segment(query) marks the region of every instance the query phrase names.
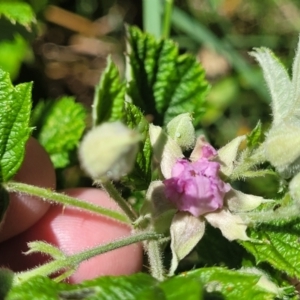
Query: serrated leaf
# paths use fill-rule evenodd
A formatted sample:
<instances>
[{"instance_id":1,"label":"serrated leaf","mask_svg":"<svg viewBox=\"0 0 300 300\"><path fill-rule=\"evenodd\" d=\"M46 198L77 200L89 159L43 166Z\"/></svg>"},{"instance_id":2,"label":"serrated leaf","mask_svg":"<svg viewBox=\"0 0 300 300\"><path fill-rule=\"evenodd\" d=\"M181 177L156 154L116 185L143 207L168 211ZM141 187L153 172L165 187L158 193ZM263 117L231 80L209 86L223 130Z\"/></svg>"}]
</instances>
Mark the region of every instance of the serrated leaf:
<instances>
[{"instance_id":1,"label":"serrated leaf","mask_svg":"<svg viewBox=\"0 0 300 300\"><path fill-rule=\"evenodd\" d=\"M256 58L263 70L264 77L270 92L272 100L272 106L273 118L274 124L279 124L288 114L290 110L290 106L292 105L291 98L291 82L287 72L285 68L273 53L269 49L265 48L258 48L253 52L249 54Z\"/></svg>"},{"instance_id":2,"label":"serrated leaf","mask_svg":"<svg viewBox=\"0 0 300 300\"><path fill-rule=\"evenodd\" d=\"M32 23L36 21L34 13L30 5L26 3L22 2L12 1L1 1L0 4L0 17L3 16L9 20L12 24L18 23L29 29L31 24Z\"/></svg>"},{"instance_id":3,"label":"serrated leaf","mask_svg":"<svg viewBox=\"0 0 300 300\"><path fill-rule=\"evenodd\" d=\"M136 190L143 190L147 189L150 183L151 179L151 166L152 150L148 130L149 132L149 125L147 121L141 111L134 105L130 103L126 103L126 107L125 122L128 127L134 129L138 130L142 137L141 145L139 150L133 170L128 176L122 178L122 182L126 185L130 186L134 186Z\"/></svg>"},{"instance_id":4,"label":"serrated leaf","mask_svg":"<svg viewBox=\"0 0 300 300\"><path fill-rule=\"evenodd\" d=\"M24 158L25 144L29 137L30 131L29 122L31 106L31 94L32 84L28 83L20 84L15 87L12 84L8 74L0 69L0 178L1 182L5 182L11 179L17 172Z\"/></svg>"},{"instance_id":5,"label":"serrated leaf","mask_svg":"<svg viewBox=\"0 0 300 300\"><path fill-rule=\"evenodd\" d=\"M156 41L154 37L141 31L135 27L128 27L128 52L127 79L129 83L129 87L127 91L128 95L132 102L143 110L147 114L154 116L154 123L160 125L166 125L168 122L179 114L188 112L193 113L194 123L198 123L204 110L204 98L208 89L208 84L204 77L204 71L193 55L179 55L178 48L174 42L170 40L164 40Z\"/></svg>"},{"instance_id":6,"label":"serrated leaf","mask_svg":"<svg viewBox=\"0 0 300 300\"><path fill-rule=\"evenodd\" d=\"M177 276L165 281L160 284L160 288L162 288L166 296L166 300L177 300L181 299L190 300L195 300L195 299L199 300L204 299L202 296L202 285L198 280L194 278L190 278L182 277Z\"/></svg>"},{"instance_id":7,"label":"serrated leaf","mask_svg":"<svg viewBox=\"0 0 300 300\"><path fill-rule=\"evenodd\" d=\"M254 241L240 242L255 258L257 263L267 262L276 269L285 272L291 277L295 277L300 278L300 261L299 242L300 228L299 219L289 222L290 223L282 221L270 224L262 224L256 228L249 230L249 235Z\"/></svg>"},{"instance_id":8,"label":"serrated leaf","mask_svg":"<svg viewBox=\"0 0 300 300\"><path fill-rule=\"evenodd\" d=\"M214 267L209 268L202 268L194 271L188 272L183 275L186 278L191 278L198 279L203 286L206 291L204 299L251 299L270 300L275 298L276 294L265 289L260 286L259 281L261 276L254 274L250 274L245 272L239 271L228 270L224 268Z\"/></svg>"},{"instance_id":9,"label":"serrated leaf","mask_svg":"<svg viewBox=\"0 0 300 300\"><path fill-rule=\"evenodd\" d=\"M125 83L121 82L119 72L116 66L112 61L110 57L108 57L106 69L101 76L99 84L96 86L95 91L93 106L93 122L94 126L98 125L103 122L111 122L123 119L124 113L125 87Z\"/></svg>"},{"instance_id":10,"label":"serrated leaf","mask_svg":"<svg viewBox=\"0 0 300 300\"><path fill-rule=\"evenodd\" d=\"M135 299L148 300L154 300L165 299L164 294L159 288L156 280L148 275L141 273L129 276L109 277L101 277L94 280L88 281L75 285L70 285L62 283L56 283L50 279L45 277L35 277L27 281L20 285L13 287L7 295L6 300L27 299L40 299L47 300L58 299L65 300L69 299L102 300L131 300ZM31 298L27 298L29 294Z\"/></svg>"},{"instance_id":11,"label":"serrated leaf","mask_svg":"<svg viewBox=\"0 0 300 300\"><path fill-rule=\"evenodd\" d=\"M69 154L77 145L85 128L85 121L86 115L84 107L80 104L75 102L72 97L64 97L55 102L49 108L46 104L48 108L46 115L42 116L43 124L37 137L39 141L45 148L49 154L53 163L56 168L62 168L69 164ZM45 111L42 108L41 111Z\"/></svg>"},{"instance_id":12,"label":"serrated leaf","mask_svg":"<svg viewBox=\"0 0 300 300\"><path fill-rule=\"evenodd\" d=\"M262 141L263 137L263 134L261 122L259 121L255 127L247 136L247 145L250 150L254 149L255 147L259 146Z\"/></svg>"}]
</instances>

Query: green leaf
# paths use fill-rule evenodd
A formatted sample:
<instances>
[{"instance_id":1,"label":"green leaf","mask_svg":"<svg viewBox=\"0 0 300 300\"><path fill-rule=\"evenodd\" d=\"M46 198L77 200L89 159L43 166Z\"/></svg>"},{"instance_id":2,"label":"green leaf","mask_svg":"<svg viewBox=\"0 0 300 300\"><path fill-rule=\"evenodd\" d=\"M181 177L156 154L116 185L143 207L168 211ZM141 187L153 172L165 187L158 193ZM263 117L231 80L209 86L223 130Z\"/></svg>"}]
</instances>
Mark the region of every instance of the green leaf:
<instances>
[{"instance_id":1,"label":"green leaf","mask_svg":"<svg viewBox=\"0 0 300 300\"><path fill-rule=\"evenodd\" d=\"M22 62L26 54L31 51L28 46L26 40L19 35L16 35L13 41L6 40L0 42L0 67L5 71L10 73L10 77L13 79L17 77ZM1 28L1 23L0 26Z\"/></svg>"},{"instance_id":2,"label":"green leaf","mask_svg":"<svg viewBox=\"0 0 300 300\"><path fill-rule=\"evenodd\" d=\"M29 4L23 2L9 1L1 1L0 4L0 17L3 16L9 20L12 24L18 23L29 29L31 24L32 23L36 21L34 13L32 9Z\"/></svg>"},{"instance_id":3,"label":"green leaf","mask_svg":"<svg viewBox=\"0 0 300 300\"><path fill-rule=\"evenodd\" d=\"M204 71L193 55L179 55L178 48L174 42L170 40L164 40L156 41L154 37L149 34L143 33L136 27L128 27L128 51L127 80L129 84L127 92L133 103L142 109L146 115L152 115L154 119L154 123L160 125L165 125L173 118L182 113L190 112L193 113L194 123L198 123L204 111L204 98L208 89L208 84L205 79Z\"/></svg>"},{"instance_id":4,"label":"green leaf","mask_svg":"<svg viewBox=\"0 0 300 300\"><path fill-rule=\"evenodd\" d=\"M261 122L259 121L256 126L247 136L247 145L250 150L254 149L255 147L259 146L262 141L263 137L263 134Z\"/></svg>"},{"instance_id":5,"label":"green leaf","mask_svg":"<svg viewBox=\"0 0 300 300\"><path fill-rule=\"evenodd\" d=\"M109 56L107 63L106 69L105 70L100 78L100 82L96 87L94 98L93 109L93 120L94 126L106 121L110 122L119 120L123 118L124 112L125 88L125 83L121 82L119 72L116 66Z\"/></svg>"},{"instance_id":6,"label":"green leaf","mask_svg":"<svg viewBox=\"0 0 300 300\"><path fill-rule=\"evenodd\" d=\"M135 275L118 277L101 277L94 280L88 281L75 285L70 285L62 283L56 283L50 279L45 277L36 277L12 288L6 298L6 300L27 299L29 294L31 299L41 299L46 300L59 299L63 300L72 299L77 299L94 300L98 299L105 300L131 300L135 299L148 300L154 300L165 299L163 292L157 287L157 282L155 279L148 275L140 273Z\"/></svg>"},{"instance_id":7,"label":"green leaf","mask_svg":"<svg viewBox=\"0 0 300 300\"><path fill-rule=\"evenodd\" d=\"M122 178L122 183L130 187L133 187L137 190L143 190L147 189L149 185L151 180L151 176L152 150L148 130L149 132L149 124L145 118L140 110L134 105L130 103L126 103L125 118L125 122L129 128L135 129L139 131L142 136L142 140L139 152L138 152L136 160L133 171L127 176Z\"/></svg>"},{"instance_id":8,"label":"green leaf","mask_svg":"<svg viewBox=\"0 0 300 300\"><path fill-rule=\"evenodd\" d=\"M5 268L0 268L0 299L4 299L6 295L11 288L13 284L14 273L10 270Z\"/></svg>"},{"instance_id":9,"label":"green leaf","mask_svg":"<svg viewBox=\"0 0 300 300\"><path fill-rule=\"evenodd\" d=\"M12 84L8 74L0 69L0 178L1 182L5 182L11 179L17 172L24 158L25 144L29 137L30 131L29 122L31 106L31 94L32 84L28 83L20 84L15 87Z\"/></svg>"},{"instance_id":10,"label":"green leaf","mask_svg":"<svg viewBox=\"0 0 300 300\"><path fill-rule=\"evenodd\" d=\"M295 277L300 278L300 260L299 243L300 227L299 218L290 222L282 221L270 224L262 224L256 228L249 230L249 235L254 241L240 242L255 258L257 263L267 262L275 268L275 269L280 270L286 273L291 277Z\"/></svg>"},{"instance_id":11,"label":"green leaf","mask_svg":"<svg viewBox=\"0 0 300 300\"><path fill-rule=\"evenodd\" d=\"M80 139L85 128L85 121L86 115L84 107L80 104L75 102L72 97L64 97L59 100L52 103L52 105L43 104L37 108L37 111L34 115L34 122L38 123L38 116L41 112L45 112L45 114L41 116L43 124L37 137L39 141L45 148L49 154L53 163L56 168L62 168L69 164L70 160L69 156L70 152L76 147Z\"/></svg>"},{"instance_id":12,"label":"green leaf","mask_svg":"<svg viewBox=\"0 0 300 300\"><path fill-rule=\"evenodd\" d=\"M204 299L251 299L270 300L275 298L275 296L279 296L278 293L282 293L282 291L267 279L267 284L262 283L260 280L262 276L260 273L260 275L248 272L245 270L236 271L224 269L224 268L212 267L210 268L204 268L189 272L183 274L184 277L190 279L198 279L205 288Z\"/></svg>"},{"instance_id":13,"label":"green leaf","mask_svg":"<svg viewBox=\"0 0 300 300\"><path fill-rule=\"evenodd\" d=\"M174 277L161 283L160 286L164 292L167 300L181 300L179 299L192 300L196 299L199 300L204 299L202 296L202 284L196 278L192 278L180 277L178 275L178 277Z\"/></svg>"}]
</instances>

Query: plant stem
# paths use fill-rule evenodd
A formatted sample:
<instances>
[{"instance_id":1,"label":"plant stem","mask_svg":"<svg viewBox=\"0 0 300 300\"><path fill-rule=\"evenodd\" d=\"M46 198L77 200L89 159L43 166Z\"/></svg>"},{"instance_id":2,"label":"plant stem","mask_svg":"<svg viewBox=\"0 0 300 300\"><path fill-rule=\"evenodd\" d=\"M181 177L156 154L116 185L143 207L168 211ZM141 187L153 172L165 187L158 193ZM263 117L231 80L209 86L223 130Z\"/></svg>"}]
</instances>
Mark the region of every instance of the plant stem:
<instances>
[{"instance_id":1,"label":"plant stem","mask_svg":"<svg viewBox=\"0 0 300 300\"><path fill-rule=\"evenodd\" d=\"M85 201L74 198L64 194L55 192L51 190L43 188L22 183L14 182L11 181L4 184L4 188L10 192L16 192L39 197L44 200L48 200L68 206L70 206L88 211L93 213L100 214L107 217L115 220L122 223L130 224L129 219L124 214L108 209L101 207Z\"/></svg>"},{"instance_id":2,"label":"plant stem","mask_svg":"<svg viewBox=\"0 0 300 300\"><path fill-rule=\"evenodd\" d=\"M163 22L162 37L165 38L169 38L170 32L171 22L171 18L173 6L173 0L165 0L165 4L164 17Z\"/></svg>"},{"instance_id":3,"label":"plant stem","mask_svg":"<svg viewBox=\"0 0 300 300\"><path fill-rule=\"evenodd\" d=\"M33 277L39 275L44 276L48 276L61 270L71 268L75 268L82 262L98 255L132 244L146 240L155 240L160 239L164 236L151 232L147 232L125 238L103 245L90 249L84 251L80 253L69 256L68 257L52 261L36 268L28 271L21 272L16 274L13 285L17 285L24 281L28 280Z\"/></svg>"},{"instance_id":4,"label":"plant stem","mask_svg":"<svg viewBox=\"0 0 300 300\"><path fill-rule=\"evenodd\" d=\"M102 187L109 195L120 207L132 222L134 222L137 218L137 217L127 202L120 194L115 187L110 181L102 181L100 182Z\"/></svg>"},{"instance_id":5,"label":"plant stem","mask_svg":"<svg viewBox=\"0 0 300 300\"><path fill-rule=\"evenodd\" d=\"M147 255L148 255L149 262L151 273L151 275L155 278L160 281L163 281L165 278L164 273L165 275L162 259L161 253L160 244L157 240L151 240L153 241L146 242Z\"/></svg>"},{"instance_id":6,"label":"plant stem","mask_svg":"<svg viewBox=\"0 0 300 300\"><path fill-rule=\"evenodd\" d=\"M163 0L143 0L143 5L142 3L143 9L143 27L144 31L154 35L157 39L161 38L162 23L161 20L161 6L162 8L161 1Z\"/></svg>"}]
</instances>

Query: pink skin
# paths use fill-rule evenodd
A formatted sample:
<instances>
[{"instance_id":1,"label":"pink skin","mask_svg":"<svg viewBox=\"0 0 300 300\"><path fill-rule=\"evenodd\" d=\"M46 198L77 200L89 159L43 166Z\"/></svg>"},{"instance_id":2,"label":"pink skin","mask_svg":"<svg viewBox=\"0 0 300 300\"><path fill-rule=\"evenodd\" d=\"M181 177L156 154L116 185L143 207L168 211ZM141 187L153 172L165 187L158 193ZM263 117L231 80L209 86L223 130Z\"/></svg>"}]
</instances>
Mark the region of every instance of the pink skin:
<instances>
[{"instance_id":1,"label":"pink skin","mask_svg":"<svg viewBox=\"0 0 300 300\"><path fill-rule=\"evenodd\" d=\"M15 271L25 270L47 261L49 257L33 254L26 256L22 253L27 250L27 241L42 240L57 246L67 254L77 253L87 248L106 243L130 235L130 228L124 225L109 219L72 208L64 208L58 205L52 205L47 212L48 205L37 199L33 205L29 205L33 200L21 195L13 195L14 207L22 207L21 210L10 208L3 226L0 232L0 237L13 237L0 244L0 266L6 266ZM74 283L104 275L117 275L134 273L141 270L143 253L141 245L134 244L93 258L81 264L75 273L70 277L69 282ZM27 151L25 163L16 177L19 181L27 182L27 174L34 172L38 181L29 183L47 187L51 187L53 180L46 181L47 176L53 176L53 170L46 155L40 162L37 162L38 155L45 152L34 140L33 150ZM98 189L77 188L63 191L70 195L111 209L120 210L116 204L105 193ZM35 165L29 163L25 165L27 160Z\"/></svg>"},{"instance_id":2,"label":"pink skin","mask_svg":"<svg viewBox=\"0 0 300 300\"><path fill-rule=\"evenodd\" d=\"M35 223L46 213L49 208L50 204L34 197L30 197L18 194L10 194L10 204L6 215L4 224L1 224L0 241L3 241L22 232L30 227ZM53 189L55 188L55 173L51 162L46 152L38 143L35 139L30 138L26 146L25 158L22 165L14 179L16 181Z\"/></svg>"}]
</instances>

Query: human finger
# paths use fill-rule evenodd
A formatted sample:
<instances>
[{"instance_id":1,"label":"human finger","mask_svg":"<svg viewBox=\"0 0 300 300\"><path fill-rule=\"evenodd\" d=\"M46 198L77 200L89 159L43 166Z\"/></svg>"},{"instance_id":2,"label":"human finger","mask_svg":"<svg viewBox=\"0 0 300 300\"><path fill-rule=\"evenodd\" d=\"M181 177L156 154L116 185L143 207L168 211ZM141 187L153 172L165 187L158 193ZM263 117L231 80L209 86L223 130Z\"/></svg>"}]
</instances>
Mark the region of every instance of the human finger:
<instances>
[{"instance_id":1,"label":"human finger","mask_svg":"<svg viewBox=\"0 0 300 300\"><path fill-rule=\"evenodd\" d=\"M49 207L49 203L42 200L36 197L26 195L19 193L10 193L10 201L8 209L0 226L0 242L3 241L24 231L35 223L45 214ZM54 168L48 155L42 147L34 138L30 138L26 145L24 161L18 172L13 179L15 181L25 183L32 185L54 189L56 181Z\"/></svg>"},{"instance_id":2,"label":"human finger","mask_svg":"<svg viewBox=\"0 0 300 300\"><path fill-rule=\"evenodd\" d=\"M38 264L46 262L49 258L38 254L33 254L25 257L20 253L27 251L27 242L35 240L42 240L58 247L65 253L70 255L84 250L88 248L107 243L130 235L131 231L130 227L102 216L92 214L88 212L80 211L74 208L65 208L57 205L51 207L45 216L37 223L24 233L0 245L0 264L9 267L15 271L19 271L34 267ZM142 266L143 251L140 244L133 244L95 257L82 263L74 274L69 278L69 282L74 283L104 275L115 275L130 274L141 270ZM69 195L100 205L107 208L120 210L116 204L102 191L98 189L81 189L71 189L64 191Z\"/></svg>"}]
</instances>

